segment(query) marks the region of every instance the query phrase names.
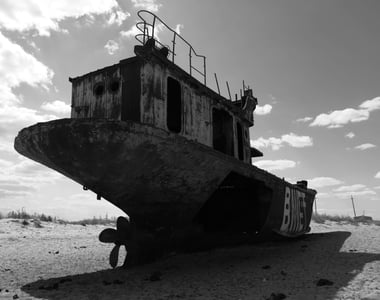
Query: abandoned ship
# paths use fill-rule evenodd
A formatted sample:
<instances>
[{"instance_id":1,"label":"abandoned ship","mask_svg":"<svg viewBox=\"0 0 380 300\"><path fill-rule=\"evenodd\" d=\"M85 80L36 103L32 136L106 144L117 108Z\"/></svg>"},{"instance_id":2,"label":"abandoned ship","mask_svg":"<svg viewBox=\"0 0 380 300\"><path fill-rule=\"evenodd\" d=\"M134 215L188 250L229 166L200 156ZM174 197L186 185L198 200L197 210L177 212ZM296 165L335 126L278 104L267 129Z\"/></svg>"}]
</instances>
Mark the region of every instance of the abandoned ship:
<instances>
[{"instance_id":1,"label":"abandoned ship","mask_svg":"<svg viewBox=\"0 0 380 300\"><path fill-rule=\"evenodd\" d=\"M72 83L72 106L71 117L37 124L21 130L15 140L15 149L23 155L59 172L75 181L123 210L131 219L119 218L117 224L118 230L106 229L100 236L100 241L116 243L110 259L113 267L117 265L117 255L120 245L126 246L129 262L141 251L142 236L150 236L151 240L165 240L164 244L179 245L186 240L186 233L196 231L208 236L224 233L229 236L242 236L249 240L277 235L296 237L308 232L316 190L307 189L307 181L302 181L292 184L251 164L252 157L261 156L261 152L250 146L249 129L254 124L253 115L257 102L250 88L244 88L239 99L231 101L206 86L206 58L196 53L190 44L155 15L147 11L139 11L142 22L136 23L141 32L136 38L142 43L134 48L135 56L122 60L117 64L68 80ZM188 47L189 73L175 63L175 46L180 41ZM158 23L163 24L172 35L172 46L163 45L154 34ZM194 68L193 59L201 59L203 68ZM195 79L194 72L200 76L201 80Z\"/></svg>"}]
</instances>

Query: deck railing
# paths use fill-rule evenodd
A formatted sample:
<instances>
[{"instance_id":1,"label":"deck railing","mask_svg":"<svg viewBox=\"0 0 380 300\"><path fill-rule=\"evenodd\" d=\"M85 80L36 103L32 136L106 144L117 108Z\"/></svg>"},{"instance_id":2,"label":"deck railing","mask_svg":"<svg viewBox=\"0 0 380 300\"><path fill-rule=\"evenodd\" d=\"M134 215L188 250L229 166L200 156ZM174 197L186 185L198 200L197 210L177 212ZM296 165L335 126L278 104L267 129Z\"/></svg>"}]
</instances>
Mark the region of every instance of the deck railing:
<instances>
[{"instance_id":1,"label":"deck railing","mask_svg":"<svg viewBox=\"0 0 380 300\"><path fill-rule=\"evenodd\" d=\"M189 73L192 77L195 70L203 79L204 84L206 85L206 57L202 55L197 54L192 45L181 36L178 32L174 30L165 23L156 15L146 10L139 10L138 15L142 21L136 23L136 26L141 33L137 34L135 37L138 41L144 45L147 41L152 38L162 47L167 47L171 56L171 60L174 64L176 54L175 49L178 38L186 45L188 46L189 50L188 54L189 58ZM163 44L157 39L156 26L159 21L159 25L164 27L170 31L173 34L171 44L172 42L171 48ZM193 61L193 57L197 57L201 59L203 63L203 70L200 70L194 67ZM151 18L151 22L148 22L147 18Z\"/></svg>"}]
</instances>

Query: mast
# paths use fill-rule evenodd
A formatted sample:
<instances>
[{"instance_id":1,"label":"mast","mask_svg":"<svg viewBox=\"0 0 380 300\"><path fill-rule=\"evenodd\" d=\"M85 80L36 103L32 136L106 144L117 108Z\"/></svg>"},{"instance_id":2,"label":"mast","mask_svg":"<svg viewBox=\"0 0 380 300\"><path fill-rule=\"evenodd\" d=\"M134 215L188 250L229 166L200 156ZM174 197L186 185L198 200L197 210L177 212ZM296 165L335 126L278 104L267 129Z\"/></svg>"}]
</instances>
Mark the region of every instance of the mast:
<instances>
[{"instance_id":1,"label":"mast","mask_svg":"<svg viewBox=\"0 0 380 300\"><path fill-rule=\"evenodd\" d=\"M354 217L356 217L356 212L354 202L353 196L351 195L352 204L354 213Z\"/></svg>"}]
</instances>

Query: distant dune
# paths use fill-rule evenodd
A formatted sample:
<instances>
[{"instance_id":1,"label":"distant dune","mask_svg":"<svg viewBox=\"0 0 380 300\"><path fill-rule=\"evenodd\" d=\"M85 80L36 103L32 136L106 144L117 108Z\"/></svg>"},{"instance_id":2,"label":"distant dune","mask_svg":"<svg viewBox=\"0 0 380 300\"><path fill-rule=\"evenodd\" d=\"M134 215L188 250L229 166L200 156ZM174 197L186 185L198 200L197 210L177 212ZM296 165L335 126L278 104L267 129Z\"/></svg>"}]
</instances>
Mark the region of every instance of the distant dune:
<instances>
[{"instance_id":1,"label":"distant dune","mask_svg":"<svg viewBox=\"0 0 380 300\"><path fill-rule=\"evenodd\" d=\"M87 226L41 222L38 226L31 222L27 225L22 225L20 220L2 219L0 225L0 299L254 299L380 299L380 227L373 225L340 224L335 222L327 221L323 224L312 223L312 232L303 238L295 241L269 242L233 248L216 249L205 252L175 255L152 264L134 267L128 270L111 270L108 264L108 256L112 246L98 242L98 234L106 227L101 225L91 225Z\"/></svg>"}]
</instances>

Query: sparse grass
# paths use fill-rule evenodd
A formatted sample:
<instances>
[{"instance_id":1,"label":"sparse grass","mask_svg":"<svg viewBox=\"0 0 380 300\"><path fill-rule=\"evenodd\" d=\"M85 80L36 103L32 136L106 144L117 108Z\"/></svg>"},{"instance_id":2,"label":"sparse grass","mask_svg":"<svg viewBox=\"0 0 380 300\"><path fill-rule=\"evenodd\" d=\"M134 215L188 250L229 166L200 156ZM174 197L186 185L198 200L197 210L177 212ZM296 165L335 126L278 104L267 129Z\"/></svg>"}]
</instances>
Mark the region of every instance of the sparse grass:
<instances>
[{"instance_id":1,"label":"sparse grass","mask_svg":"<svg viewBox=\"0 0 380 300\"><path fill-rule=\"evenodd\" d=\"M332 215L322 214L315 214L315 212L312 216L312 220L316 222L317 223L324 223L327 221L351 223L355 223L354 219L349 216Z\"/></svg>"},{"instance_id":2,"label":"sparse grass","mask_svg":"<svg viewBox=\"0 0 380 300\"><path fill-rule=\"evenodd\" d=\"M7 218L12 219L23 220L22 222L29 220L33 220L35 226L37 227L41 226L41 221L46 222L52 222L61 224L65 224L84 225L82 226L91 225L116 225L116 217L109 218L107 214L103 217L102 216L85 219L77 221L68 221L60 219L44 214L34 213L32 214L27 212L23 209L15 211L11 211L6 214L0 212L0 219Z\"/></svg>"},{"instance_id":3,"label":"sparse grass","mask_svg":"<svg viewBox=\"0 0 380 300\"><path fill-rule=\"evenodd\" d=\"M51 216L43 214L33 213L34 214L27 213L24 209L20 209L22 210L12 211L7 214L7 218L18 219L36 219L42 221L48 222L52 222L57 218L54 218Z\"/></svg>"},{"instance_id":4,"label":"sparse grass","mask_svg":"<svg viewBox=\"0 0 380 300\"><path fill-rule=\"evenodd\" d=\"M368 221L364 221L356 220L353 218L349 216L337 215L317 214L314 213L312 216L312 220L317 223L323 224L327 221L330 221L340 223L344 223L348 224L357 225L360 223L372 224L380 226L380 221L374 220Z\"/></svg>"},{"instance_id":5,"label":"sparse grass","mask_svg":"<svg viewBox=\"0 0 380 300\"><path fill-rule=\"evenodd\" d=\"M89 225L113 225L116 223L116 219L115 217L109 218L106 216L105 218L101 217L94 217L91 219L85 219L77 221L72 221L67 223L71 224L84 225L82 226Z\"/></svg>"}]
</instances>

